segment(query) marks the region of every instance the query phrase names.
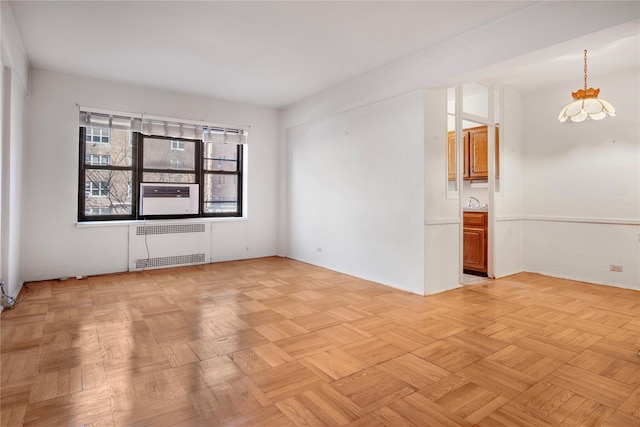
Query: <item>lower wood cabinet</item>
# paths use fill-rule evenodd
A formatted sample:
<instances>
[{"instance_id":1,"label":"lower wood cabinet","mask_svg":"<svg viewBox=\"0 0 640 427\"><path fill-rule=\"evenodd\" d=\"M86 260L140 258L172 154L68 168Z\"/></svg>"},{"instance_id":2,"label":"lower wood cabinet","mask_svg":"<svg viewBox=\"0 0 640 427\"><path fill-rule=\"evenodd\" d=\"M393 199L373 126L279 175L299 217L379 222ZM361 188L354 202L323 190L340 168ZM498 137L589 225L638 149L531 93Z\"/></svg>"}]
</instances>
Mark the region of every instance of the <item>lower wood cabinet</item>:
<instances>
[{"instance_id":1,"label":"lower wood cabinet","mask_svg":"<svg viewBox=\"0 0 640 427\"><path fill-rule=\"evenodd\" d=\"M463 215L464 224L463 229L463 269L483 273L487 273L487 230L488 216L487 212L464 212Z\"/></svg>"}]
</instances>

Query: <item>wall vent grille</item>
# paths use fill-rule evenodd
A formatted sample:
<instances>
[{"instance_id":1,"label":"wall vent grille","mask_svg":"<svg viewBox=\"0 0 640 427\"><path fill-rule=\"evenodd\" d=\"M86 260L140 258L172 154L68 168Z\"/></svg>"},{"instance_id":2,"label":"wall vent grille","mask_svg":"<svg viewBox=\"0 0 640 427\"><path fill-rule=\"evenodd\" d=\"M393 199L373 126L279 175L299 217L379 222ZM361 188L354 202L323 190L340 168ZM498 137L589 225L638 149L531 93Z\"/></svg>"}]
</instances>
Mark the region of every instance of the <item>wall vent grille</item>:
<instances>
[{"instance_id":1,"label":"wall vent grille","mask_svg":"<svg viewBox=\"0 0 640 427\"><path fill-rule=\"evenodd\" d=\"M172 234L195 233L206 232L206 225L202 223L196 223L194 224L177 224L155 225L136 226L136 235L157 235Z\"/></svg>"},{"instance_id":2,"label":"wall vent grille","mask_svg":"<svg viewBox=\"0 0 640 427\"><path fill-rule=\"evenodd\" d=\"M205 254L201 253L199 254L195 254L175 256L160 257L145 259L140 259L136 260L136 269L154 268L189 264L204 263L205 261Z\"/></svg>"}]
</instances>

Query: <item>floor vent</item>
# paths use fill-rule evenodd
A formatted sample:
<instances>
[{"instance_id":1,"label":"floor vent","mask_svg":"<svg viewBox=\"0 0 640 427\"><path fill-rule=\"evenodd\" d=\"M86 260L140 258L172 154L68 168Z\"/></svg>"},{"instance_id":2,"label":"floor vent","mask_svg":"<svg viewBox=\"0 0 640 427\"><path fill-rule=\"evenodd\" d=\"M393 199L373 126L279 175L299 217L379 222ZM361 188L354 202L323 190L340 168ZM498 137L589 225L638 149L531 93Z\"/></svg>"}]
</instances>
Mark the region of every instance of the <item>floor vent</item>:
<instances>
[{"instance_id":1,"label":"floor vent","mask_svg":"<svg viewBox=\"0 0 640 427\"><path fill-rule=\"evenodd\" d=\"M139 271L145 269L161 268L199 264L210 262L211 258L211 239L210 224L204 223L179 223L175 224L141 225L130 225L129 230L129 271Z\"/></svg>"}]
</instances>

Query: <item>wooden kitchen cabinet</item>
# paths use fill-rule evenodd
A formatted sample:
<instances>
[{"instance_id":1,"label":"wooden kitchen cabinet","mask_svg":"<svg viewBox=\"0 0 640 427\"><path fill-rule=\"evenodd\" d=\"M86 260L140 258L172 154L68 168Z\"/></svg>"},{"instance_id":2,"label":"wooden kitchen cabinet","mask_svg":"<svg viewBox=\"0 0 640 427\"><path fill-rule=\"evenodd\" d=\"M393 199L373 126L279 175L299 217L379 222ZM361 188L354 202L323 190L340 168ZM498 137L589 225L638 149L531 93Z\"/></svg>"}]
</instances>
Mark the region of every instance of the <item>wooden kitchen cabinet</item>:
<instances>
[{"instance_id":1,"label":"wooden kitchen cabinet","mask_svg":"<svg viewBox=\"0 0 640 427\"><path fill-rule=\"evenodd\" d=\"M468 149L469 167L468 179L488 179L488 126L479 127L468 129L469 135ZM495 134L496 148L495 152L496 164L496 178L499 178L499 129L495 127Z\"/></svg>"},{"instance_id":2,"label":"wooden kitchen cabinet","mask_svg":"<svg viewBox=\"0 0 640 427\"><path fill-rule=\"evenodd\" d=\"M487 273L487 236L488 212L463 212L463 270L470 270L474 272Z\"/></svg>"},{"instance_id":3,"label":"wooden kitchen cabinet","mask_svg":"<svg viewBox=\"0 0 640 427\"><path fill-rule=\"evenodd\" d=\"M448 166L447 170L448 174L448 181L455 181L456 177L456 156L455 147L456 149L455 140L455 131L448 132L447 147L447 152Z\"/></svg>"},{"instance_id":4,"label":"wooden kitchen cabinet","mask_svg":"<svg viewBox=\"0 0 640 427\"><path fill-rule=\"evenodd\" d=\"M464 151L463 179L467 180L484 179L488 178L488 126L481 126L463 130L464 134L463 137ZM448 161L448 180L451 181L455 180L455 132L452 131L448 133L447 145ZM496 178L499 178L499 129L496 127L495 141L496 139Z\"/></svg>"},{"instance_id":5,"label":"wooden kitchen cabinet","mask_svg":"<svg viewBox=\"0 0 640 427\"><path fill-rule=\"evenodd\" d=\"M474 128L469 131L469 178L488 178L488 136L487 127L484 126L479 128Z\"/></svg>"},{"instance_id":6,"label":"wooden kitchen cabinet","mask_svg":"<svg viewBox=\"0 0 640 427\"><path fill-rule=\"evenodd\" d=\"M448 164L448 181L455 181L456 177L456 157L455 132L451 130L448 134L447 146ZM463 178L466 179L469 177L469 132L465 131L463 135L463 158L464 162L463 169Z\"/></svg>"}]
</instances>

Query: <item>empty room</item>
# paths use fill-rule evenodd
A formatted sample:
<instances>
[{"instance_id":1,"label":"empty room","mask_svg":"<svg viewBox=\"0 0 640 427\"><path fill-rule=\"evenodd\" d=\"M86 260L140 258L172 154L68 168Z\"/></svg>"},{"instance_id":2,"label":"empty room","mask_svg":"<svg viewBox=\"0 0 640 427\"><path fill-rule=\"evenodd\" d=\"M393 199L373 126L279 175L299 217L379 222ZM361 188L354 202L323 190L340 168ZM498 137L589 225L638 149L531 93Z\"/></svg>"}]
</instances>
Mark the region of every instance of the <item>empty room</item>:
<instances>
[{"instance_id":1,"label":"empty room","mask_svg":"<svg viewBox=\"0 0 640 427\"><path fill-rule=\"evenodd\" d=\"M626 1L0 1L0 426L622 426L640 425L640 2Z\"/></svg>"}]
</instances>

